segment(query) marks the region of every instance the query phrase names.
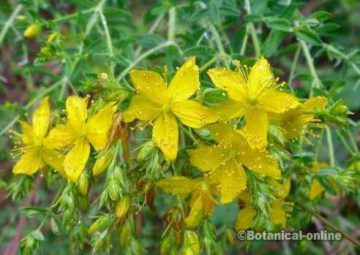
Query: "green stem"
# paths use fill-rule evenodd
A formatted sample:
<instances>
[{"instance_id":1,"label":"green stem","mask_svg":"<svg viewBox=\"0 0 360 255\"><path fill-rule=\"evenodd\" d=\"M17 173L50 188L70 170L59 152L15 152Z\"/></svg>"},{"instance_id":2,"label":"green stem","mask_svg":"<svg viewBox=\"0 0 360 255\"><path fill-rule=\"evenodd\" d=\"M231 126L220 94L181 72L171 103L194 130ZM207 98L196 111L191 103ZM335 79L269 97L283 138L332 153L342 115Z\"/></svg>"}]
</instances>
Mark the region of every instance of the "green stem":
<instances>
[{"instance_id":1,"label":"green stem","mask_svg":"<svg viewBox=\"0 0 360 255\"><path fill-rule=\"evenodd\" d=\"M109 30L106 19L103 13L103 11L102 9L98 12L103 25L106 39L107 46L109 53L112 59L114 56L114 51L113 49L111 36Z\"/></svg>"},{"instance_id":2,"label":"green stem","mask_svg":"<svg viewBox=\"0 0 360 255\"><path fill-rule=\"evenodd\" d=\"M226 53L223 45L219 34L215 27L212 23L209 22L209 26L210 30L214 37L215 42L219 52L219 58L222 60L226 67L229 67L229 63L226 60L227 55Z\"/></svg>"},{"instance_id":3,"label":"green stem","mask_svg":"<svg viewBox=\"0 0 360 255\"><path fill-rule=\"evenodd\" d=\"M202 72L207 69L207 68L215 62L216 62L217 58L217 56L215 56L212 58L202 66L200 67L199 71Z\"/></svg>"},{"instance_id":4,"label":"green stem","mask_svg":"<svg viewBox=\"0 0 360 255\"><path fill-rule=\"evenodd\" d=\"M249 31L252 38L253 43L256 56L258 59L261 55L261 51L260 42L256 33L256 30L254 24L250 22L251 23L248 23L247 27ZM248 14L250 15L251 13L251 9L250 0L245 0L245 8Z\"/></svg>"},{"instance_id":5,"label":"green stem","mask_svg":"<svg viewBox=\"0 0 360 255\"><path fill-rule=\"evenodd\" d=\"M248 32L249 28L248 30L248 26L246 26L246 30L243 40L242 45L240 50L240 54L243 55L244 55L245 52L248 39L248 34L249 36Z\"/></svg>"},{"instance_id":6,"label":"green stem","mask_svg":"<svg viewBox=\"0 0 360 255\"><path fill-rule=\"evenodd\" d=\"M327 141L329 153L330 166L334 167L335 166L335 162L334 151L332 137L330 128L328 126L325 128L326 132Z\"/></svg>"},{"instance_id":7,"label":"green stem","mask_svg":"<svg viewBox=\"0 0 360 255\"><path fill-rule=\"evenodd\" d=\"M333 224L333 223L316 212L313 211L302 204L296 201L294 201L295 204L302 209L319 220L325 225L335 231L341 233L342 237L343 235L344 237L355 245L358 246L360 246L360 241L350 235L340 228Z\"/></svg>"},{"instance_id":8,"label":"green stem","mask_svg":"<svg viewBox=\"0 0 360 255\"><path fill-rule=\"evenodd\" d=\"M176 46L176 44L175 43L171 41L168 41L155 47L145 52L137 58L132 62L130 63L128 67L121 72L117 78L117 80L121 80L122 79L140 62L147 57L156 52L171 45Z\"/></svg>"},{"instance_id":9,"label":"green stem","mask_svg":"<svg viewBox=\"0 0 360 255\"><path fill-rule=\"evenodd\" d=\"M348 143L345 138L341 133L339 130L337 130L335 131L337 135L345 147L348 152L352 155L354 154L354 153L351 147Z\"/></svg>"},{"instance_id":10,"label":"green stem","mask_svg":"<svg viewBox=\"0 0 360 255\"><path fill-rule=\"evenodd\" d=\"M176 18L176 9L175 7L171 7L169 11L169 17L168 34L168 41L175 41L175 36Z\"/></svg>"},{"instance_id":11,"label":"green stem","mask_svg":"<svg viewBox=\"0 0 360 255\"><path fill-rule=\"evenodd\" d=\"M300 54L301 49L302 48L298 47L295 53L295 54L292 65L289 77L288 84L289 87L292 93L293 94L294 94L294 90L292 86L292 82L294 78L294 76L296 69L298 61Z\"/></svg>"},{"instance_id":12,"label":"green stem","mask_svg":"<svg viewBox=\"0 0 360 255\"><path fill-rule=\"evenodd\" d=\"M0 45L1 45L3 41L8 30L13 23L13 22L15 18L22 9L24 7L20 4L21 5L18 5L12 13L11 15L6 22L1 32L0 37Z\"/></svg>"},{"instance_id":13,"label":"green stem","mask_svg":"<svg viewBox=\"0 0 360 255\"><path fill-rule=\"evenodd\" d=\"M312 97L314 88L319 88L321 84L321 82L318 76L314 65L314 61L310 53L309 49L307 45L304 41L299 39L299 41L306 59L308 67L313 78L310 91L310 97Z\"/></svg>"}]
</instances>

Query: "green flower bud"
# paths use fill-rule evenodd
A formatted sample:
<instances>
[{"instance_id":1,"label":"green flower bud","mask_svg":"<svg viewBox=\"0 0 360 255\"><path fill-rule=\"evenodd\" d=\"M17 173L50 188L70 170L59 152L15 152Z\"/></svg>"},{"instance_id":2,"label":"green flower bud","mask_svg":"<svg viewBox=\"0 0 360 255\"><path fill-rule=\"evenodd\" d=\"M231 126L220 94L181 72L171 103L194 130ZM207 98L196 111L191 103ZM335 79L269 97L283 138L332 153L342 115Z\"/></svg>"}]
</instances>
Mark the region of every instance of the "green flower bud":
<instances>
[{"instance_id":1,"label":"green flower bud","mask_svg":"<svg viewBox=\"0 0 360 255\"><path fill-rule=\"evenodd\" d=\"M150 155L154 150L156 147L153 141L149 141L145 143L144 143L140 149L137 155L136 160L140 162L145 161Z\"/></svg>"},{"instance_id":2,"label":"green flower bud","mask_svg":"<svg viewBox=\"0 0 360 255\"><path fill-rule=\"evenodd\" d=\"M184 236L183 250L182 254L185 255L199 255L200 253L200 245L198 236L196 232L188 230L186 230Z\"/></svg>"},{"instance_id":3,"label":"green flower bud","mask_svg":"<svg viewBox=\"0 0 360 255\"><path fill-rule=\"evenodd\" d=\"M107 214L99 217L90 227L88 231L88 232L90 235L95 233L98 232L102 231L109 227L109 226L111 223L111 217Z\"/></svg>"}]
</instances>

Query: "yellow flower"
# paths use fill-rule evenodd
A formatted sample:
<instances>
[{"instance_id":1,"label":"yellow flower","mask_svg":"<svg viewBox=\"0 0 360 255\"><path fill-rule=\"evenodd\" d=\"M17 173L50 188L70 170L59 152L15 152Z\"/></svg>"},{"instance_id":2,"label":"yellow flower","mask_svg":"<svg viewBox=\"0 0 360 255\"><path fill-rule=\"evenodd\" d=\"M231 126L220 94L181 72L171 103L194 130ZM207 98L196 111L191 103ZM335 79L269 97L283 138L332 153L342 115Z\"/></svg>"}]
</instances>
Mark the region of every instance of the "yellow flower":
<instances>
[{"instance_id":1,"label":"yellow flower","mask_svg":"<svg viewBox=\"0 0 360 255\"><path fill-rule=\"evenodd\" d=\"M32 125L25 122L20 122L22 129L21 139L23 146L17 149L22 153L20 160L15 165L13 169L13 173L18 174L23 174L32 175L46 164L61 172L64 170L62 164L63 160L63 156L58 152L45 145L44 140L47 134L50 123L50 113L49 98L45 97L40 103L39 107L34 112L32 118Z\"/></svg>"},{"instance_id":2,"label":"yellow flower","mask_svg":"<svg viewBox=\"0 0 360 255\"><path fill-rule=\"evenodd\" d=\"M199 71L198 67L195 63L195 57L188 59L178 70L169 85L168 87L160 75L154 72L142 70L134 70L130 72L130 76L138 93L132 99L129 107L123 114L124 120L129 123L135 119L147 122L154 121L152 136L154 142L161 150L167 160L172 160L176 159L178 148L178 137L179 133L177 119L183 124L193 128L200 128L210 123L217 121L217 115L210 110L199 103L189 99L199 88Z\"/></svg>"},{"instance_id":3,"label":"yellow flower","mask_svg":"<svg viewBox=\"0 0 360 255\"><path fill-rule=\"evenodd\" d=\"M71 146L71 148L65 157L64 164L64 171L70 181L76 181L81 174L89 157L90 151L90 143L97 152L106 146L108 139L108 134L112 123L113 115L115 111L115 106L111 103L102 108L95 114L89 117L88 118L87 105L87 100L76 96L69 96L66 101L67 123L58 125L50 131L50 133L45 142L50 148L59 148Z\"/></svg>"},{"instance_id":4,"label":"yellow flower","mask_svg":"<svg viewBox=\"0 0 360 255\"><path fill-rule=\"evenodd\" d=\"M298 100L293 95L280 91L276 80L271 71L270 65L265 58L261 57L250 70L248 78L238 71L234 71L223 68L215 68L208 71L209 76L216 86L228 92L229 99L217 107L223 121L244 116L245 120L245 125L243 131L252 147L262 148L267 146L267 132L269 123L268 116L269 113L283 113L290 109L297 107L299 104Z\"/></svg>"},{"instance_id":5,"label":"yellow flower","mask_svg":"<svg viewBox=\"0 0 360 255\"><path fill-rule=\"evenodd\" d=\"M284 210L284 206L286 202L283 200L288 196L290 189L290 179L285 180L282 184L275 180L271 179L270 183L273 188L276 199L270 203L270 209L269 214L271 220L273 224L278 225L285 226L287 220L286 211ZM242 200L245 205L245 207L240 210L237 216L236 224L235 226L237 230L245 230L251 227L252 224L257 213L255 208L251 204L251 197L248 192L244 191L239 195L239 199Z\"/></svg>"},{"instance_id":6,"label":"yellow flower","mask_svg":"<svg viewBox=\"0 0 360 255\"><path fill-rule=\"evenodd\" d=\"M308 195L311 201L317 198L322 195L325 190L325 189L319 180L318 180L313 176L312 182L311 182L309 191ZM316 162L311 169L312 172L314 173L318 173L320 170L325 169L328 167L328 164L324 162ZM329 183L333 189L337 190L337 186L335 181L332 176L329 179Z\"/></svg>"},{"instance_id":7,"label":"yellow flower","mask_svg":"<svg viewBox=\"0 0 360 255\"><path fill-rule=\"evenodd\" d=\"M327 98L320 96L306 100L303 104L296 108L288 111L282 114L273 115L272 119L275 124L281 127L282 130L286 139L290 140L296 138L300 136L304 126L308 124L313 121L314 121L315 117L314 112L324 109L327 103Z\"/></svg>"},{"instance_id":8,"label":"yellow flower","mask_svg":"<svg viewBox=\"0 0 360 255\"><path fill-rule=\"evenodd\" d=\"M192 164L202 170L209 173L210 180L218 185L221 197L221 203L228 203L234 200L247 186L247 177L244 168L244 166L253 171L264 176L269 176L275 178L281 178L281 173L276 160L269 155L265 149L255 149L251 148L245 137L241 132L226 124L216 124L208 127L219 144L213 146L201 145L198 149L189 150Z\"/></svg>"},{"instance_id":9,"label":"yellow flower","mask_svg":"<svg viewBox=\"0 0 360 255\"><path fill-rule=\"evenodd\" d=\"M207 179L201 178L196 179L192 180L182 176L177 176L169 178L158 181L156 185L161 188L166 192L184 197L192 193L192 196L190 204L191 209L189 214L185 220L186 225L190 228L195 228L201 221L204 215L208 216L211 215L216 204L216 202L212 195L216 192L213 186L209 183Z\"/></svg>"}]
</instances>

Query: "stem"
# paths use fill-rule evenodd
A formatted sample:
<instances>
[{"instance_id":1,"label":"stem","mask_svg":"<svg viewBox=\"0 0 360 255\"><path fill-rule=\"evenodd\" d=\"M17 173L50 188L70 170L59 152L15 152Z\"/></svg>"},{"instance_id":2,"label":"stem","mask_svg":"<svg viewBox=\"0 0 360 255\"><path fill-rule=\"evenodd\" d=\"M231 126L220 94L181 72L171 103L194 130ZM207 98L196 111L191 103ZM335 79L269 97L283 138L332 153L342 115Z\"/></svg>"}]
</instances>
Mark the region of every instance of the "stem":
<instances>
[{"instance_id":1,"label":"stem","mask_svg":"<svg viewBox=\"0 0 360 255\"><path fill-rule=\"evenodd\" d=\"M337 130L335 131L337 135L345 147L348 152L352 155L354 154L354 153L351 147L348 143L345 138L341 133L339 130Z\"/></svg>"},{"instance_id":2,"label":"stem","mask_svg":"<svg viewBox=\"0 0 360 255\"><path fill-rule=\"evenodd\" d=\"M250 23L248 23L247 27L249 31L252 38L253 43L255 52L257 58L259 58L261 54L261 50L260 43L258 37L256 33L256 30L254 25L251 21ZM248 14L250 15L251 13L251 9L250 0L245 0L245 8Z\"/></svg>"},{"instance_id":3,"label":"stem","mask_svg":"<svg viewBox=\"0 0 360 255\"><path fill-rule=\"evenodd\" d=\"M18 5L12 13L8 20L6 22L1 32L0 37L0 45L2 44L3 40L4 39L6 34L8 30L12 24L14 20L18 13L22 10L23 6L21 5L22 4Z\"/></svg>"},{"instance_id":4,"label":"stem","mask_svg":"<svg viewBox=\"0 0 360 255\"><path fill-rule=\"evenodd\" d=\"M216 62L217 58L215 55L213 58L212 58L202 66L200 67L199 71L202 72L205 70L211 65L215 62Z\"/></svg>"},{"instance_id":5,"label":"stem","mask_svg":"<svg viewBox=\"0 0 360 255\"><path fill-rule=\"evenodd\" d=\"M168 34L168 41L174 41L175 39L175 35L176 17L176 9L177 8L173 7L169 10L169 17Z\"/></svg>"},{"instance_id":6,"label":"stem","mask_svg":"<svg viewBox=\"0 0 360 255\"><path fill-rule=\"evenodd\" d=\"M98 12L104 28L106 40L108 50L111 57L112 59L114 56L114 51L113 49L111 36L109 31L106 19L103 13L103 11L102 9Z\"/></svg>"},{"instance_id":7,"label":"stem","mask_svg":"<svg viewBox=\"0 0 360 255\"><path fill-rule=\"evenodd\" d=\"M288 85L293 95L294 93L294 88L292 87L292 83L294 76L298 61L300 55L300 51L301 49L302 48L298 47L295 54L291 68L290 74L289 76Z\"/></svg>"},{"instance_id":8,"label":"stem","mask_svg":"<svg viewBox=\"0 0 360 255\"><path fill-rule=\"evenodd\" d=\"M314 88L319 88L321 84L321 82L318 76L314 65L314 61L309 51L309 49L307 45L304 41L299 39L299 41L300 43L304 54L310 71L313 78L313 81L311 85L310 93L310 97L312 97Z\"/></svg>"},{"instance_id":9,"label":"stem","mask_svg":"<svg viewBox=\"0 0 360 255\"><path fill-rule=\"evenodd\" d=\"M225 65L225 66L229 68L229 64L225 59L227 56L219 34L216 29L214 25L210 23L209 26L210 30L214 37L215 42L219 52L219 57L223 62Z\"/></svg>"},{"instance_id":10,"label":"stem","mask_svg":"<svg viewBox=\"0 0 360 255\"><path fill-rule=\"evenodd\" d=\"M246 30L242 44L240 51L240 54L243 55L244 55L245 52L248 39L248 34L249 36L248 32L249 28L248 30L248 26L246 26Z\"/></svg>"},{"instance_id":11,"label":"stem","mask_svg":"<svg viewBox=\"0 0 360 255\"><path fill-rule=\"evenodd\" d=\"M330 221L319 214L318 213L311 210L302 204L296 201L293 202L298 206L308 213L315 217L328 227L332 229L337 232L341 233L344 237L355 245L358 246L360 246L360 241L350 235L340 228L335 225Z\"/></svg>"},{"instance_id":12,"label":"stem","mask_svg":"<svg viewBox=\"0 0 360 255\"><path fill-rule=\"evenodd\" d=\"M130 70L134 68L137 64L147 57L156 52L162 49L172 45L175 45L175 43L171 41L168 41L155 47L145 52L132 62L130 64L125 70L123 70L117 78L117 80L120 80L126 76Z\"/></svg>"},{"instance_id":13,"label":"stem","mask_svg":"<svg viewBox=\"0 0 360 255\"><path fill-rule=\"evenodd\" d=\"M328 147L329 153L330 166L334 167L335 165L335 159L334 154L333 143L332 139L331 132L330 128L328 126L324 129L326 129L326 133L327 141L329 148Z\"/></svg>"}]
</instances>

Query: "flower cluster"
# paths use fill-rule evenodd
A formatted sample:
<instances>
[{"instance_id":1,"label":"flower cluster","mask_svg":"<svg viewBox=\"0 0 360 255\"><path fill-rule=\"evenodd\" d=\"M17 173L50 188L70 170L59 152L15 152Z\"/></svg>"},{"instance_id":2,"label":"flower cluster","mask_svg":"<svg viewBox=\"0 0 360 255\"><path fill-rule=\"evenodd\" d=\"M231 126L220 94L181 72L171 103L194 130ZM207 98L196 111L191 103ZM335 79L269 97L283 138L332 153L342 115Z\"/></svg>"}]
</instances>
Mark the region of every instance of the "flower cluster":
<instances>
[{"instance_id":1,"label":"flower cluster","mask_svg":"<svg viewBox=\"0 0 360 255\"><path fill-rule=\"evenodd\" d=\"M166 192L184 199L190 197L188 210L184 216L184 225L189 229L197 228L204 218L210 216L218 205L238 201L240 208L236 222L236 229L246 229L254 226L258 215L268 215L268 222L274 225L285 226L287 219L287 211L291 205L286 199L291 189L291 179L279 160L270 130L275 128L282 138L281 148L285 149L285 143L301 136L305 126L312 123L317 127L322 127L316 117L319 112L325 109L327 102L325 97L313 97L303 102L293 94L285 91L284 86L273 74L267 60L262 57L250 68L235 63L235 70L219 67L208 70L207 74L215 88L228 96L213 106L202 103L199 96L201 89L200 72L193 56L187 60L176 72L170 81L166 74L145 70L131 70L130 77L135 90L126 109L117 106L118 102L110 101L106 103L94 104L87 97L69 96L66 101L66 118L52 127L49 98L44 98L32 116L32 123L20 122L22 129L21 140L22 146L15 149L23 154L13 169L13 173L31 175L47 166L56 170L70 182L80 182L83 171L90 165L88 161L93 152L98 157L92 168L93 176L100 175L117 156L112 142L121 139L126 165L137 164L154 165L151 159L147 162L141 161L149 155L148 151L154 151L164 159L165 164L176 164L184 159L190 167L187 171L179 172L161 171L159 164L154 167L160 174L151 175L151 179L141 178L141 185L146 202L150 200L155 186ZM131 207L131 196L123 193L119 202L120 187L125 182L120 168L114 168L107 177L108 195L118 204L113 209L119 220L123 221ZM135 141L128 141L128 124L133 131L138 127L151 131L151 140L141 144L134 133ZM311 200L322 192L320 183L314 180L310 193ZM127 152L129 144L140 144L138 156L132 160L133 151ZM100 217L91 227L91 233L96 232L97 227L104 219ZM88 186L80 183L79 188L83 195L87 193ZM265 208L259 208L259 201L267 201ZM187 230L188 238L193 237L194 232ZM271 189L260 188L264 184ZM106 223L110 222L110 218L106 218Z\"/></svg>"}]
</instances>

